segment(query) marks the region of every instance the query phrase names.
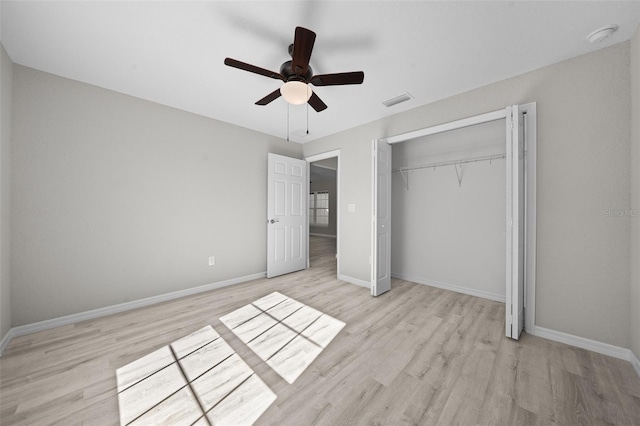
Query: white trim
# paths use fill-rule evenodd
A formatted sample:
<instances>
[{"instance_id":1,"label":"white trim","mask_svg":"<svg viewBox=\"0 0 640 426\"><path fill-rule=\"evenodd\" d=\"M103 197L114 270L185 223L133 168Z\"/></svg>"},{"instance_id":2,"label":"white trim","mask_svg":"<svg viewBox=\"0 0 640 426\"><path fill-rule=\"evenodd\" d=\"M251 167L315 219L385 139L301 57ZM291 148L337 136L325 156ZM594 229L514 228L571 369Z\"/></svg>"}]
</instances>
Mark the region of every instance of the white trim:
<instances>
[{"instance_id":1,"label":"white trim","mask_svg":"<svg viewBox=\"0 0 640 426\"><path fill-rule=\"evenodd\" d=\"M337 169L330 166L319 164L314 164L314 167L322 168L324 169L333 170L333 171L337 170ZM319 160L313 160L316 161L321 161ZM329 157L332 158L334 157Z\"/></svg>"},{"instance_id":2,"label":"white trim","mask_svg":"<svg viewBox=\"0 0 640 426\"><path fill-rule=\"evenodd\" d=\"M635 358L635 356L630 349L620 347L597 341L545 328L537 326L535 326L533 335L558 342L588 350L605 355L631 362L633 365L632 357Z\"/></svg>"},{"instance_id":3,"label":"white trim","mask_svg":"<svg viewBox=\"0 0 640 426\"><path fill-rule=\"evenodd\" d=\"M630 362L635 371L638 376L639 378L640 376L640 361L633 351L630 351Z\"/></svg>"},{"instance_id":4,"label":"white trim","mask_svg":"<svg viewBox=\"0 0 640 426\"><path fill-rule=\"evenodd\" d=\"M337 271L337 279L340 279L341 264L339 253L340 255L341 218L341 159L340 155L342 150L338 149L305 157L304 159L309 165L313 162L335 157L337 158L336 179L336 255L337 263L336 267ZM307 188L307 195L310 191L310 166L306 168L308 171ZM307 269L310 265L309 260L309 242L307 237ZM308 202L306 206L307 226L307 233L310 233L308 221Z\"/></svg>"},{"instance_id":5,"label":"white trim","mask_svg":"<svg viewBox=\"0 0 640 426\"><path fill-rule=\"evenodd\" d=\"M313 155L303 158L308 162L314 162L322 160L340 156L340 149L329 151L322 153Z\"/></svg>"},{"instance_id":6,"label":"white trim","mask_svg":"<svg viewBox=\"0 0 640 426\"><path fill-rule=\"evenodd\" d=\"M6 348L9 344L12 338L16 336L15 329L16 328L11 328L0 341L0 356L2 356L2 354Z\"/></svg>"},{"instance_id":7,"label":"white trim","mask_svg":"<svg viewBox=\"0 0 640 426\"><path fill-rule=\"evenodd\" d=\"M340 274L338 277L339 280L343 281L363 287L369 289L371 288L371 285L369 281L367 281Z\"/></svg>"},{"instance_id":8,"label":"white trim","mask_svg":"<svg viewBox=\"0 0 640 426\"><path fill-rule=\"evenodd\" d=\"M399 273L391 273L392 278L408 281L419 284L443 289L469 295L504 303L505 303L505 296L500 294L485 291L447 283L422 278Z\"/></svg>"},{"instance_id":9,"label":"white trim","mask_svg":"<svg viewBox=\"0 0 640 426\"><path fill-rule=\"evenodd\" d=\"M331 238L337 238L337 236L335 235L324 234L316 233L311 233L310 231L309 235L312 236L324 237Z\"/></svg>"},{"instance_id":10,"label":"white trim","mask_svg":"<svg viewBox=\"0 0 640 426\"><path fill-rule=\"evenodd\" d=\"M506 118L506 112L505 108L500 110L474 116L454 121L409 132L386 138L379 139L379 141L391 144L403 142L414 139L458 129L502 119Z\"/></svg>"},{"instance_id":11,"label":"white trim","mask_svg":"<svg viewBox=\"0 0 640 426\"><path fill-rule=\"evenodd\" d=\"M65 316L12 328L2 340L0 347L0 355L9 342L12 338L42 331L61 326L78 323L78 322L106 316L156 304L196 294L221 288L266 277L266 271L254 274L177 291L123 303Z\"/></svg>"},{"instance_id":12,"label":"white trim","mask_svg":"<svg viewBox=\"0 0 640 426\"><path fill-rule=\"evenodd\" d=\"M514 286L516 295L518 290L518 267L525 265L520 265L517 253L518 246L514 242L514 234L519 236L514 227L514 213L518 214L518 206L513 204L519 203L518 196L513 192L519 188L518 181L514 182L514 139L513 106L508 106L505 110L506 119L505 122L505 191L505 257L505 335L516 340L519 338L519 329L514 334L514 317L517 315L518 307L517 299L514 307ZM517 136L520 129L515 129ZM518 108L516 104L516 116ZM518 158L516 153L516 162Z\"/></svg>"},{"instance_id":13,"label":"white trim","mask_svg":"<svg viewBox=\"0 0 640 426\"><path fill-rule=\"evenodd\" d=\"M525 260L525 314L524 326L526 333L533 334L535 327L536 297L536 263L537 191L536 183L537 179L537 116L536 103L532 102L524 105L520 105L520 109L525 113L526 118L525 122L527 132L525 136L526 148L525 174L526 194L526 208L525 212L526 218L525 241L526 245L525 250L526 259Z\"/></svg>"},{"instance_id":14,"label":"white trim","mask_svg":"<svg viewBox=\"0 0 640 426\"><path fill-rule=\"evenodd\" d=\"M377 208L376 201L378 196L377 191L377 140L372 140L371 163L371 199L371 231L370 238L371 236L370 246L371 252L369 257L370 273L370 287L373 296L373 291L376 286L377 274L378 239L377 230Z\"/></svg>"}]
</instances>

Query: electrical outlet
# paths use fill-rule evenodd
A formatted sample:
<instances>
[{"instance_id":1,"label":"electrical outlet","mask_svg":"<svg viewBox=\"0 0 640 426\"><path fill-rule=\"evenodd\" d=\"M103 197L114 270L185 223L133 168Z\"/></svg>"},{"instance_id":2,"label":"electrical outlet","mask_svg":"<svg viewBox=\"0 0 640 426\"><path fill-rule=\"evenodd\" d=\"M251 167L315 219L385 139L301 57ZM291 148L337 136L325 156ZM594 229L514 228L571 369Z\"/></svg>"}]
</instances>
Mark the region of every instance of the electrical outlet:
<instances>
[{"instance_id":1,"label":"electrical outlet","mask_svg":"<svg viewBox=\"0 0 640 426\"><path fill-rule=\"evenodd\" d=\"M211 256L208 258L209 266L211 266L215 265L215 256Z\"/></svg>"}]
</instances>

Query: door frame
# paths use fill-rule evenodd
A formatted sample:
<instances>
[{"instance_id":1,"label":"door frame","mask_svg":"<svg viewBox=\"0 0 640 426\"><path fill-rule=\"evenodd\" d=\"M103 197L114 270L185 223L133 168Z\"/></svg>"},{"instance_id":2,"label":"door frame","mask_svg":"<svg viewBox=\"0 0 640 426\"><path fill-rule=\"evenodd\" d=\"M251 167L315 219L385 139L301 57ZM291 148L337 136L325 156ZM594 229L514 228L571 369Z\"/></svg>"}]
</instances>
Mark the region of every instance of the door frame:
<instances>
[{"instance_id":1,"label":"door frame","mask_svg":"<svg viewBox=\"0 0 640 426\"><path fill-rule=\"evenodd\" d=\"M525 192L525 284L525 331L530 334L534 334L535 328L536 276L536 252L537 188L536 184L537 164L537 125L536 102L518 105L525 115L525 169L524 178ZM506 118L506 107L502 109L401 134L377 140L391 145L426 136L498 120ZM376 255L372 246L372 256ZM375 196L372 191L371 197Z\"/></svg>"},{"instance_id":2,"label":"door frame","mask_svg":"<svg viewBox=\"0 0 640 426\"><path fill-rule=\"evenodd\" d=\"M535 329L536 283L536 232L537 210L536 202L537 198L537 125L536 102L519 105L525 116L524 125L525 149L524 175L525 195L525 289L524 297L525 313L525 331L530 334L534 334Z\"/></svg>"},{"instance_id":3,"label":"door frame","mask_svg":"<svg viewBox=\"0 0 640 426\"><path fill-rule=\"evenodd\" d=\"M307 163L307 194L309 194L310 188L310 166L312 162L318 161L330 158L337 158L336 179L336 232L336 248L337 270L337 277L341 276L340 260L341 214L341 160L340 156L341 150L338 149L318 154L312 155L304 158ZM307 270L309 267L309 238L307 238ZM309 222L307 219L307 235L309 235ZM308 201L306 207L308 219Z\"/></svg>"}]
</instances>

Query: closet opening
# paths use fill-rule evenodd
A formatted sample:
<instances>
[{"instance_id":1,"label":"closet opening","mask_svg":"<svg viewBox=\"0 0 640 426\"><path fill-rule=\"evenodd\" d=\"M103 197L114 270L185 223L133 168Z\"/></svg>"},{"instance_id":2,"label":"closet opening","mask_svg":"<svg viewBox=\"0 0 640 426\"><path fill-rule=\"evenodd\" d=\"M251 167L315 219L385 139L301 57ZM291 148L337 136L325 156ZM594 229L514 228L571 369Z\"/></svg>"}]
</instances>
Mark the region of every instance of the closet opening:
<instances>
[{"instance_id":1,"label":"closet opening","mask_svg":"<svg viewBox=\"0 0 640 426\"><path fill-rule=\"evenodd\" d=\"M499 120L409 140L392 146L391 277L504 302L506 297L505 280L506 257L505 224L506 183L505 178L505 118Z\"/></svg>"},{"instance_id":2,"label":"closet opening","mask_svg":"<svg viewBox=\"0 0 640 426\"><path fill-rule=\"evenodd\" d=\"M535 326L536 128L536 104L512 105L504 109L387 138L373 141L372 230L372 260L371 287L372 295L377 296L391 289L391 278L397 278L485 298L506 303L505 333L517 340L524 326L531 333Z\"/></svg>"}]
</instances>

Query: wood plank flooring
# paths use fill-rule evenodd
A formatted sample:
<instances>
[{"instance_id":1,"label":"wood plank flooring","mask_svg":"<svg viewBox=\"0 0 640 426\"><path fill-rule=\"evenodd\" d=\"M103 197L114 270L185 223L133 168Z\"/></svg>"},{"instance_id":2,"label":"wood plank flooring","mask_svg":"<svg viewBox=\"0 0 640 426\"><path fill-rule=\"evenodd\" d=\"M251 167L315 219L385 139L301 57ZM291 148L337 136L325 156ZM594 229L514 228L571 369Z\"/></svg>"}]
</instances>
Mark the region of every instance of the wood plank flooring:
<instances>
[{"instance_id":1,"label":"wood plank flooring","mask_svg":"<svg viewBox=\"0 0 640 426\"><path fill-rule=\"evenodd\" d=\"M311 269L268 280L262 279L104 318L86 321L13 339L0 361L0 425L118 425L119 421L116 375L117 369L207 325L211 325L278 397L259 419L257 424L280 425L322 425L487 424L601 424L640 425L640 380L627 362L525 334L517 343L504 337L504 304L399 280L392 281L392 291L374 299L366 289L336 280L335 239L311 237ZM293 384L286 382L220 322L219 318L276 290L347 324Z\"/></svg>"}]
</instances>

